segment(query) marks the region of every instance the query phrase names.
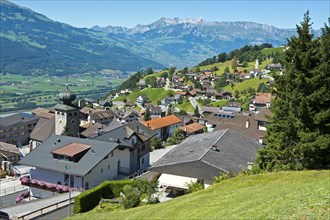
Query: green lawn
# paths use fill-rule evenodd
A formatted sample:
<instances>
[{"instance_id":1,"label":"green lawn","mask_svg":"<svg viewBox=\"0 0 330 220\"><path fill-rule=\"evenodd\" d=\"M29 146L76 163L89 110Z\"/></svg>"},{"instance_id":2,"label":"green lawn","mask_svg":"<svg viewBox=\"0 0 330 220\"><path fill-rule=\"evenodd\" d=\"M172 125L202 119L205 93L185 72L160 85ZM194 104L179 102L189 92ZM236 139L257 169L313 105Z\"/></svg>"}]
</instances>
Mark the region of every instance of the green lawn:
<instances>
[{"instance_id":1,"label":"green lawn","mask_svg":"<svg viewBox=\"0 0 330 220\"><path fill-rule=\"evenodd\" d=\"M244 80L243 82L234 84L234 88L232 88L230 84L224 87L223 90L229 91L230 92L234 92L236 90L241 91L246 90L250 87L255 89L257 90L260 83L264 82L265 84L268 80L269 82L269 79L259 79L257 76L256 78L248 79Z\"/></svg>"},{"instance_id":2,"label":"green lawn","mask_svg":"<svg viewBox=\"0 0 330 220\"><path fill-rule=\"evenodd\" d=\"M163 99L169 95L170 93L175 94L175 92L171 90L166 90L163 88L147 88L140 91L134 92L126 96L120 96L113 100L116 101L123 101L125 97L128 101L136 102L136 99L138 96L143 94L147 96L152 103L152 104L157 105L157 101L159 101Z\"/></svg>"},{"instance_id":3,"label":"green lawn","mask_svg":"<svg viewBox=\"0 0 330 220\"><path fill-rule=\"evenodd\" d=\"M127 210L120 210L104 213L92 211L85 214L79 214L69 219L330 219L330 170L322 170L320 171L304 171L278 172L255 175L242 175L234 178L228 179L219 184L214 185L205 190L182 196L167 202L153 205L147 205Z\"/></svg>"},{"instance_id":4,"label":"green lawn","mask_svg":"<svg viewBox=\"0 0 330 220\"><path fill-rule=\"evenodd\" d=\"M221 107L225 106L228 102L228 100L222 100L215 102L211 102L209 106L217 107Z\"/></svg>"},{"instance_id":5,"label":"green lawn","mask_svg":"<svg viewBox=\"0 0 330 220\"><path fill-rule=\"evenodd\" d=\"M186 110L185 111L193 113L194 112L194 108L191 103L186 97L185 100L184 98L182 104L178 104L175 106L182 110Z\"/></svg>"},{"instance_id":6,"label":"green lawn","mask_svg":"<svg viewBox=\"0 0 330 220\"><path fill-rule=\"evenodd\" d=\"M272 53L275 54L276 52L281 53L283 53L284 48L283 47L279 47L277 48L265 48L261 50L261 53L265 55L268 55Z\"/></svg>"}]
</instances>

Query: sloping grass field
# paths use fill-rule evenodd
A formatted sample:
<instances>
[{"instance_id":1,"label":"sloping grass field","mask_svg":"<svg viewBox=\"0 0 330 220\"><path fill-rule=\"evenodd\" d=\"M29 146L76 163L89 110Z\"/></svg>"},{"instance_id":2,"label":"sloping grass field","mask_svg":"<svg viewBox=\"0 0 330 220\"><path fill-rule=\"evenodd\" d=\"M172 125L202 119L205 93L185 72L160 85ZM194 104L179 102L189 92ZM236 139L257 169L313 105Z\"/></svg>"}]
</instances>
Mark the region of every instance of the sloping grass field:
<instances>
[{"instance_id":1,"label":"sloping grass field","mask_svg":"<svg viewBox=\"0 0 330 220\"><path fill-rule=\"evenodd\" d=\"M259 174L257 175L241 175L237 177L225 180L219 184L215 184L207 189L197 192L176 198L170 201L153 205L147 205L140 207L127 210L121 210L105 213L96 213L92 211L88 213L77 215L69 219L330 219L330 170L322 170L320 171L297 171Z\"/></svg>"},{"instance_id":2,"label":"sloping grass field","mask_svg":"<svg viewBox=\"0 0 330 220\"><path fill-rule=\"evenodd\" d=\"M123 101L124 97L125 98L129 101L136 102L137 97L142 94L147 96L152 103L152 104L157 105L157 102L163 99L171 94L171 93L174 94L176 93L172 90L166 90L163 88L146 88L142 90L137 92L133 92L130 94L126 96L120 96L113 100L116 101Z\"/></svg>"}]
</instances>

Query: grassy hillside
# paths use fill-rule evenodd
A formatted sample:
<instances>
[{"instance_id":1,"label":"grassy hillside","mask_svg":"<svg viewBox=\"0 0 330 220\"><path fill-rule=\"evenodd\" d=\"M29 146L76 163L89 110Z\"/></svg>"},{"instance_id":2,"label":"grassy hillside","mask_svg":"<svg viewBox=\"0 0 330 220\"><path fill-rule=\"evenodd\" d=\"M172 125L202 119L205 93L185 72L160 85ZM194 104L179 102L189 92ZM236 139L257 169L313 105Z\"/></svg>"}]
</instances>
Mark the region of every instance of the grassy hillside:
<instances>
[{"instance_id":1,"label":"grassy hillside","mask_svg":"<svg viewBox=\"0 0 330 220\"><path fill-rule=\"evenodd\" d=\"M207 189L194 193L180 197L164 203L144 206L127 210L116 211L109 213L96 213L92 211L88 213L75 216L69 219L177 219L329 219L330 215L330 187L329 182L330 170L323 170L321 171L301 171L289 172L269 173L249 176L245 175L226 180Z\"/></svg>"},{"instance_id":2,"label":"grassy hillside","mask_svg":"<svg viewBox=\"0 0 330 220\"><path fill-rule=\"evenodd\" d=\"M163 99L169 95L170 93L175 94L175 92L171 90L166 90L163 88L147 88L137 92L133 92L127 96L120 96L113 100L116 101L121 101L125 98L129 101L136 102L136 99L138 96L143 94L147 96L152 103L152 104L157 105L157 101L159 101Z\"/></svg>"},{"instance_id":3,"label":"grassy hillside","mask_svg":"<svg viewBox=\"0 0 330 220\"><path fill-rule=\"evenodd\" d=\"M232 88L230 84L224 87L224 90L231 92L234 92L236 90L241 91L246 90L250 87L256 89L258 88L259 84L261 84L263 82L265 83L270 80L269 79L265 79L253 78L252 79L244 80L243 82L235 84L233 88Z\"/></svg>"},{"instance_id":4,"label":"grassy hillside","mask_svg":"<svg viewBox=\"0 0 330 220\"><path fill-rule=\"evenodd\" d=\"M261 50L262 54L267 55L271 54L271 53L275 54L276 52L281 53L283 53L284 48L283 47L279 47L277 48L265 48Z\"/></svg>"}]
</instances>

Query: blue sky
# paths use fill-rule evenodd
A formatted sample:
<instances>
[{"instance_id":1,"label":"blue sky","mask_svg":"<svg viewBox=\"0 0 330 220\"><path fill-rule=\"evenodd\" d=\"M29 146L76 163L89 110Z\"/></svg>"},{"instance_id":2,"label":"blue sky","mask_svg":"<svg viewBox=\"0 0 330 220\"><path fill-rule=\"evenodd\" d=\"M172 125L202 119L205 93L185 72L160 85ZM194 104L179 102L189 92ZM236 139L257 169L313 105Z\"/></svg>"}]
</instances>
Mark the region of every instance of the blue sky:
<instances>
[{"instance_id":1,"label":"blue sky","mask_svg":"<svg viewBox=\"0 0 330 220\"><path fill-rule=\"evenodd\" d=\"M175 17L184 18L202 18L207 21L249 21L276 26L282 28L295 28L295 25L302 21L304 13L309 9L314 29L320 29L328 19L330 11L330 0L313 0L309 1L287 0L271 1L265 0L253 1L247 0L239 1L235 0L229 1L223 1L219 0L207 1L197 0L191 1L187 0L183 1L168 0L164 1L155 1L149 0L145 1L113 0L92 1L68 0L15 0L11 2L27 7L35 11L45 15L51 19L69 24L78 27L91 27L95 25L104 26L110 25L117 26L133 27L138 24L148 24L157 20L162 17L171 18Z\"/></svg>"}]
</instances>

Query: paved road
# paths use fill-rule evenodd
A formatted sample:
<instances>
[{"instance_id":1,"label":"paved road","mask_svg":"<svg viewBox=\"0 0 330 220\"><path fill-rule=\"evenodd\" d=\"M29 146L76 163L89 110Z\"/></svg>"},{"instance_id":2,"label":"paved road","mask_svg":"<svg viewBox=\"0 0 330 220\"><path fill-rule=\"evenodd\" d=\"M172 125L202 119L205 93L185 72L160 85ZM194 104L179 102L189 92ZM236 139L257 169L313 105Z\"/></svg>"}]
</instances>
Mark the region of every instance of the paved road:
<instances>
[{"instance_id":1,"label":"paved road","mask_svg":"<svg viewBox=\"0 0 330 220\"><path fill-rule=\"evenodd\" d=\"M201 109L199 105L198 104L198 103L194 97L189 97L189 99L194 108L196 108L197 105L198 107L199 113L201 110Z\"/></svg>"},{"instance_id":2,"label":"paved road","mask_svg":"<svg viewBox=\"0 0 330 220\"><path fill-rule=\"evenodd\" d=\"M0 197L0 205L1 209L4 208L11 207L17 205L16 202L16 197L21 194L21 193L26 190L22 190L24 191L21 191L14 193L3 196Z\"/></svg>"}]
</instances>

